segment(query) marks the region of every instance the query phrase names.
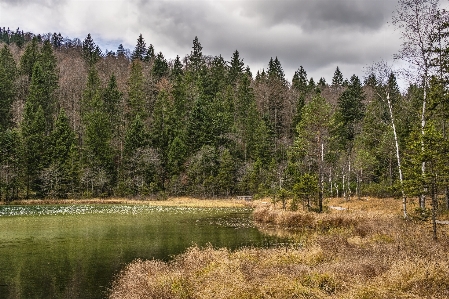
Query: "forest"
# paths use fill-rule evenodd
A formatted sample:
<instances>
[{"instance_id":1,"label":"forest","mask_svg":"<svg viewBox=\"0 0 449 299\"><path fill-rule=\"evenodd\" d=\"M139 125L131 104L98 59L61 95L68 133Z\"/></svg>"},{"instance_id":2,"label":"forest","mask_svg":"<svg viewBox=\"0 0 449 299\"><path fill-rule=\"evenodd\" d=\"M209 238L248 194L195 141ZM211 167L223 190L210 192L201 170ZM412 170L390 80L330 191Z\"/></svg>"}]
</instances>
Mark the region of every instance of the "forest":
<instances>
[{"instance_id":1,"label":"forest","mask_svg":"<svg viewBox=\"0 0 449 299\"><path fill-rule=\"evenodd\" d=\"M407 7L407 1L400 1L400 11L392 21L402 31L403 43L395 58L408 63L409 85L402 93L397 84L397 76L407 76L405 70L394 70L383 61L368 66L363 78L353 75L345 77L337 66L331 81L310 79L301 65L292 78L286 78L280 60L276 57L270 59L266 68L254 73L236 50L228 62L221 56L205 56L199 39L194 37L191 53L168 60L139 34L134 50L119 45L116 51L102 51L89 33L84 40L65 38L59 33L35 34L2 27L0 32L0 197L2 201L33 198L59 198L123 197L163 199L169 196L222 197L249 195L283 201L293 197L296 203L321 211L325 197L360 197L367 196L403 198L406 212L406 199L418 201L422 209L426 209L426 198L435 207L441 197L445 206L449 206L449 164L447 124L449 113L448 85L449 59L447 12L437 5L421 7ZM419 18L419 26L413 26Z\"/></svg>"}]
</instances>

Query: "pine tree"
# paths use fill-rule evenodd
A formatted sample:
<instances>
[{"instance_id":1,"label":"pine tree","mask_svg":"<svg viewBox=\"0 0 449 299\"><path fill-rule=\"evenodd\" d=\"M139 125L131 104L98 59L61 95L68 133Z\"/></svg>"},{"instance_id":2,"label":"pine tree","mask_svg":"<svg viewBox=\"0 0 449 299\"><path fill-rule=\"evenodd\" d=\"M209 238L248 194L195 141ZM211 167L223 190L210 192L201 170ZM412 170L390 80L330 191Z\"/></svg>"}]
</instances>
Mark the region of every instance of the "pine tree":
<instances>
[{"instance_id":1,"label":"pine tree","mask_svg":"<svg viewBox=\"0 0 449 299\"><path fill-rule=\"evenodd\" d=\"M17 67L9 48L5 45L0 51L0 132L3 132L11 126L12 122L12 106L16 92L15 85L15 81L17 77Z\"/></svg>"},{"instance_id":2,"label":"pine tree","mask_svg":"<svg viewBox=\"0 0 449 299\"><path fill-rule=\"evenodd\" d=\"M82 44L82 55L86 63L89 67L91 67L99 61L102 55L101 50L95 43L92 38L90 32L85 39Z\"/></svg>"},{"instance_id":3,"label":"pine tree","mask_svg":"<svg viewBox=\"0 0 449 299\"><path fill-rule=\"evenodd\" d=\"M176 136L170 144L168 148L167 159L167 165L170 175L177 175L183 170L183 166L185 161L187 157L187 148L185 143L180 136Z\"/></svg>"},{"instance_id":4,"label":"pine tree","mask_svg":"<svg viewBox=\"0 0 449 299\"><path fill-rule=\"evenodd\" d=\"M134 196L147 194L156 190L157 179L155 179L160 160L156 151L149 147L149 135L146 130L140 115L136 115L134 119L130 124L125 135L124 161L122 173L123 173L122 182L124 192Z\"/></svg>"},{"instance_id":5,"label":"pine tree","mask_svg":"<svg viewBox=\"0 0 449 299\"><path fill-rule=\"evenodd\" d=\"M343 75L340 70L338 66L337 67L334 73L332 80L332 86L337 87L339 87L343 86L344 81L343 79Z\"/></svg>"},{"instance_id":6,"label":"pine tree","mask_svg":"<svg viewBox=\"0 0 449 299\"><path fill-rule=\"evenodd\" d=\"M144 61L149 62L153 61L155 57L155 53L154 48L152 44L150 44L146 53L145 58L144 56Z\"/></svg>"},{"instance_id":7,"label":"pine tree","mask_svg":"<svg viewBox=\"0 0 449 299\"><path fill-rule=\"evenodd\" d=\"M23 153L24 171L26 190L26 196L28 199L32 191L36 192L37 196L42 196L41 192L42 188L39 176L41 172L48 164L48 152L46 128L46 123L43 110L40 105L34 105L33 101L28 100L25 105L23 120L21 124L21 136L23 147Z\"/></svg>"},{"instance_id":8,"label":"pine tree","mask_svg":"<svg viewBox=\"0 0 449 299\"><path fill-rule=\"evenodd\" d=\"M61 33L56 34L56 32L54 32L52 36L51 41L52 46L56 49L62 48L63 38L61 34Z\"/></svg>"},{"instance_id":9,"label":"pine tree","mask_svg":"<svg viewBox=\"0 0 449 299\"><path fill-rule=\"evenodd\" d=\"M116 131L119 124L120 115L121 111L119 109L122 98L122 94L119 89L117 85L117 80L114 74L112 74L109 79L108 85L106 87L103 93L104 108L112 124Z\"/></svg>"},{"instance_id":10,"label":"pine tree","mask_svg":"<svg viewBox=\"0 0 449 299\"><path fill-rule=\"evenodd\" d=\"M128 114L128 119L133 119L139 113L144 120L147 116L145 106L146 98L144 90L144 80L143 73L142 64L139 60L134 60L131 65L130 75L128 83L128 105L129 109Z\"/></svg>"},{"instance_id":11,"label":"pine tree","mask_svg":"<svg viewBox=\"0 0 449 299\"><path fill-rule=\"evenodd\" d=\"M125 57L126 51L123 45L124 44L120 44L118 47L117 52L116 50L117 56L118 57Z\"/></svg>"},{"instance_id":12,"label":"pine tree","mask_svg":"<svg viewBox=\"0 0 449 299\"><path fill-rule=\"evenodd\" d=\"M164 77L168 75L168 73L169 69L168 64L162 52L159 52L154 60L154 62L152 71L153 77L157 80L159 80Z\"/></svg>"},{"instance_id":13,"label":"pine tree","mask_svg":"<svg viewBox=\"0 0 449 299\"><path fill-rule=\"evenodd\" d=\"M249 76L243 76L237 92L237 100L235 105L236 115L236 121L235 126L237 130L237 134L241 141L242 150L245 162L250 158L257 159L257 154L256 152L258 136L256 136L258 126L260 121L259 117L253 88L251 86L251 82Z\"/></svg>"},{"instance_id":14,"label":"pine tree","mask_svg":"<svg viewBox=\"0 0 449 299\"><path fill-rule=\"evenodd\" d=\"M9 129L3 132L0 132L0 167L2 174L0 178L0 202L3 198L7 201L18 199L19 194L20 172L20 135L17 129Z\"/></svg>"},{"instance_id":15,"label":"pine tree","mask_svg":"<svg viewBox=\"0 0 449 299\"><path fill-rule=\"evenodd\" d=\"M295 73L292 80L292 88L300 92L306 92L307 90L307 74L303 67L301 65L300 67Z\"/></svg>"},{"instance_id":16,"label":"pine tree","mask_svg":"<svg viewBox=\"0 0 449 299\"><path fill-rule=\"evenodd\" d=\"M85 128L84 137L84 163L85 167L84 172L84 181L90 185L93 193L92 196L97 196L105 194L111 195L112 190L112 186L114 186L116 177L116 170L114 166L114 151L111 146L112 134L111 124L106 113L100 109L96 109L87 113L84 118L84 124ZM101 103L97 105L101 107Z\"/></svg>"},{"instance_id":17,"label":"pine tree","mask_svg":"<svg viewBox=\"0 0 449 299\"><path fill-rule=\"evenodd\" d=\"M137 59L143 61L144 61L145 57L145 56L147 53L146 45L143 36L142 38L142 34L140 34L137 40L137 43L131 56L132 60L136 60Z\"/></svg>"},{"instance_id":18,"label":"pine tree","mask_svg":"<svg viewBox=\"0 0 449 299\"><path fill-rule=\"evenodd\" d=\"M179 55L177 55L175 60L173 64L173 68L171 74L172 78L176 80L177 79L181 76L183 75L183 66L181 61Z\"/></svg>"},{"instance_id":19,"label":"pine tree","mask_svg":"<svg viewBox=\"0 0 449 299\"><path fill-rule=\"evenodd\" d=\"M203 49L200 42L199 41L197 36L196 35L193 41L193 45L191 53L189 57L189 68L193 73L198 75L201 69L203 68L204 64L202 49Z\"/></svg>"},{"instance_id":20,"label":"pine tree","mask_svg":"<svg viewBox=\"0 0 449 299\"><path fill-rule=\"evenodd\" d=\"M55 122L54 128L49 137L49 156L50 160L49 167L45 169L47 175L43 177L48 181L43 180L43 185L47 187L45 193L49 196L56 198L67 198L68 195L73 189L71 182L72 178L70 178L72 165L69 161L71 160L72 148L76 145L75 134L71 128L68 117L66 115L64 110L61 110Z\"/></svg>"},{"instance_id":21,"label":"pine tree","mask_svg":"<svg viewBox=\"0 0 449 299\"><path fill-rule=\"evenodd\" d=\"M30 43L28 43L22 56L21 55L20 64L20 70L22 74L27 75L29 80L31 81L31 79L33 72L33 68L36 61L38 60L39 56L39 50L38 41L37 37L33 37L33 38Z\"/></svg>"},{"instance_id":22,"label":"pine tree","mask_svg":"<svg viewBox=\"0 0 449 299\"><path fill-rule=\"evenodd\" d=\"M219 163L217 175L215 179L215 183L216 187L221 194L227 197L231 195L234 191L234 187L236 184L236 168L235 161L230 153L229 149L224 149L220 154L218 158L218 163Z\"/></svg>"},{"instance_id":23,"label":"pine tree","mask_svg":"<svg viewBox=\"0 0 449 299\"><path fill-rule=\"evenodd\" d=\"M231 84L235 84L243 73L244 67L243 59L240 59L238 49L237 51L236 49L231 58L229 71L228 76L228 82Z\"/></svg>"},{"instance_id":24,"label":"pine tree","mask_svg":"<svg viewBox=\"0 0 449 299\"><path fill-rule=\"evenodd\" d=\"M342 144L352 143L357 133L357 127L359 123L364 117L364 101L365 97L360 80L357 76L353 75L350 80L350 82L347 90L345 90L338 100L338 117L341 122L342 126L340 131L342 139Z\"/></svg>"},{"instance_id":25,"label":"pine tree","mask_svg":"<svg viewBox=\"0 0 449 299\"><path fill-rule=\"evenodd\" d=\"M37 61L34 66L27 100L33 108L33 111L37 111L39 107L43 110L43 115L45 119L46 127L46 131L50 132L52 124L53 119L54 103L54 94L53 94L55 86L49 86L47 83L48 76L47 78L45 73L40 61Z\"/></svg>"},{"instance_id":26,"label":"pine tree","mask_svg":"<svg viewBox=\"0 0 449 299\"><path fill-rule=\"evenodd\" d=\"M267 74L268 72L268 77L279 81L283 83L284 84L286 83L285 76L283 69L280 62L276 56L274 60L272 58L270 59Z\"/></svg>"},{"instance_id":27,"label":"pine tree","mask_svg":"<svg viewBox=\"0 0 449 299\"><path fill-rule=\"evenodd\" d=\"M40 95L43 97L40 102L41 105L44 110L44 114L46 119L48 128L52 127L55 110L56 102L56 97L55 92L58 88L57 63L52 47L48 40L44 42L38 61L42 69L42 86L39 87L43 93ZM34 92L33 88L36 87L32 77L32 83L30 87L30 94Z\"/></svg>"},{"instance_id":28,"label":"pine tree","mask_svg":"<svg viewBox=\"0 0 449 299\"><path fill-rule=\"evenodd\" d=\"M87 114L95 109L97 109L96 105L101 102L98 100L101 96L101 84L99 76L97 70L92 66L89 70L86 87L84 90L82 97L81 110L81 117L83 117Z\"/></svg>"}]
</instances>

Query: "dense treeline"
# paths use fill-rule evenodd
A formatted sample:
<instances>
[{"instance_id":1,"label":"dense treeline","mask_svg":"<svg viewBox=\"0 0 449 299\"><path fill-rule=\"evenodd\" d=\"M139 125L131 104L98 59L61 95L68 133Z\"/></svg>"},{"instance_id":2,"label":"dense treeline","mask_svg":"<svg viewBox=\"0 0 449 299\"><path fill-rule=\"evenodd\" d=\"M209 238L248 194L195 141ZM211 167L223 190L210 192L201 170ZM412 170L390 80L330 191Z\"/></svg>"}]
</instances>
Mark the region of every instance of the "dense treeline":
<instances>
[{"instance_id":1,"label":"dense treeline","mask_svg":"<svg viewBox=\"0 0 449 299\"><path fill-rule=\"evenodd\" d=\"M116 52L102 52L89 34L83 41L67 39L56 33L36 36L30 33L1 29L0 72L0 197L7 201L19 198L71 198L101 196L164 197L170 195L187 195L205 197L221 197L237 195L268 195L282 200L292 196L303 199L305 204L321 209L324 196L400 196L402 190L408 196L447 193L447 120L448 116L447 81L447 46L446 23L440 23L438 39L427 48L432 59L425 80L409 86L403 94L399 90L395 74L382 64L374 65L363 79L353 75L346 80L337 66L331 82L309 78L304 68L300 66L290 81L285 76L281 63L277 57L270 59L266 69L253 74L236 49L229 62L221 56L204 56L200 41L195 36L191 53L169 61L140 35L132 52L120 45ZM422 109L424 99L428 109Z\"/></svg>"}]
</instances>

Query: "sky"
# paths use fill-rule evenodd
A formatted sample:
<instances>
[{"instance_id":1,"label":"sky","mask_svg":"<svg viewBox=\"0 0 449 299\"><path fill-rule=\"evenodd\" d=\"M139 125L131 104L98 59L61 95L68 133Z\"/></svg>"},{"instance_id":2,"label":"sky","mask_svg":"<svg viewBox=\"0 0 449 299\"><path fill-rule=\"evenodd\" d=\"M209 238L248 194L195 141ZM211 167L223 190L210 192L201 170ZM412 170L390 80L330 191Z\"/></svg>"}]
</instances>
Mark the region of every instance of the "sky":
<instances>
[{"instance_id":1,"label":"sky","mask_svg":"<svg viewBox=\"0 0 449 299\"><path fill-rule=\"evenodd\" d=\"M156 52L162 52L167 59L174 59L178 54L181 58L191 52L193 39L197 36L203 48L203 55L221 55L229 61L234 51L238 50L245 64L250 66L253 75L259 70L266 69L270 58L278 57L289 82L298 67L303 66L309 77L313 77L316 83L322 76L330 83L336 67L340 68L345 78L350 78L353 73L364 79L367 67L383 59L394 66L393 54L397 53L401 45L400 34L391 23L391 18L398 2L393 0L146 0L0 0L0 27L19 28L27 32L39 33L60 32L64 37L84 39L90 32L95 42L104 50L116 50L121 42L126 48L133 49L140 33L148 45L152 43Z\"/></svg>"}]
</instances>

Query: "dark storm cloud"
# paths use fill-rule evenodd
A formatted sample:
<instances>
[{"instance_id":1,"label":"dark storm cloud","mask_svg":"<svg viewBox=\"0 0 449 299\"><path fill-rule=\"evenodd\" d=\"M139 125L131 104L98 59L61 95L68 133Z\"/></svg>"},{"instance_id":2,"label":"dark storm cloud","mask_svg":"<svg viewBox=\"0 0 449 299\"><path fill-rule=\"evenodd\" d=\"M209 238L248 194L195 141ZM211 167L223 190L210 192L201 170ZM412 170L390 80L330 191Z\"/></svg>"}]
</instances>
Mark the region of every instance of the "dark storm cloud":
<instances>
[{"instance_id":1,"label":"dark storm cloud","mask_svg":"<svg viewBox=\"0 0 449 299\"><path fill-rule=\"evenodd\" d=\"M395 1L389 0L378 0L374 1L358 0L282 0L274 1L266 0L264 1L249 1L245 2L246 10L245 14L263 19L263 22L272 25L283 23L288 23L296 25L306 30L323 30L343 28L350 28L358 30L376 30L383 26L390 16L396 5Z\"/></svg>"}]
</instances>

